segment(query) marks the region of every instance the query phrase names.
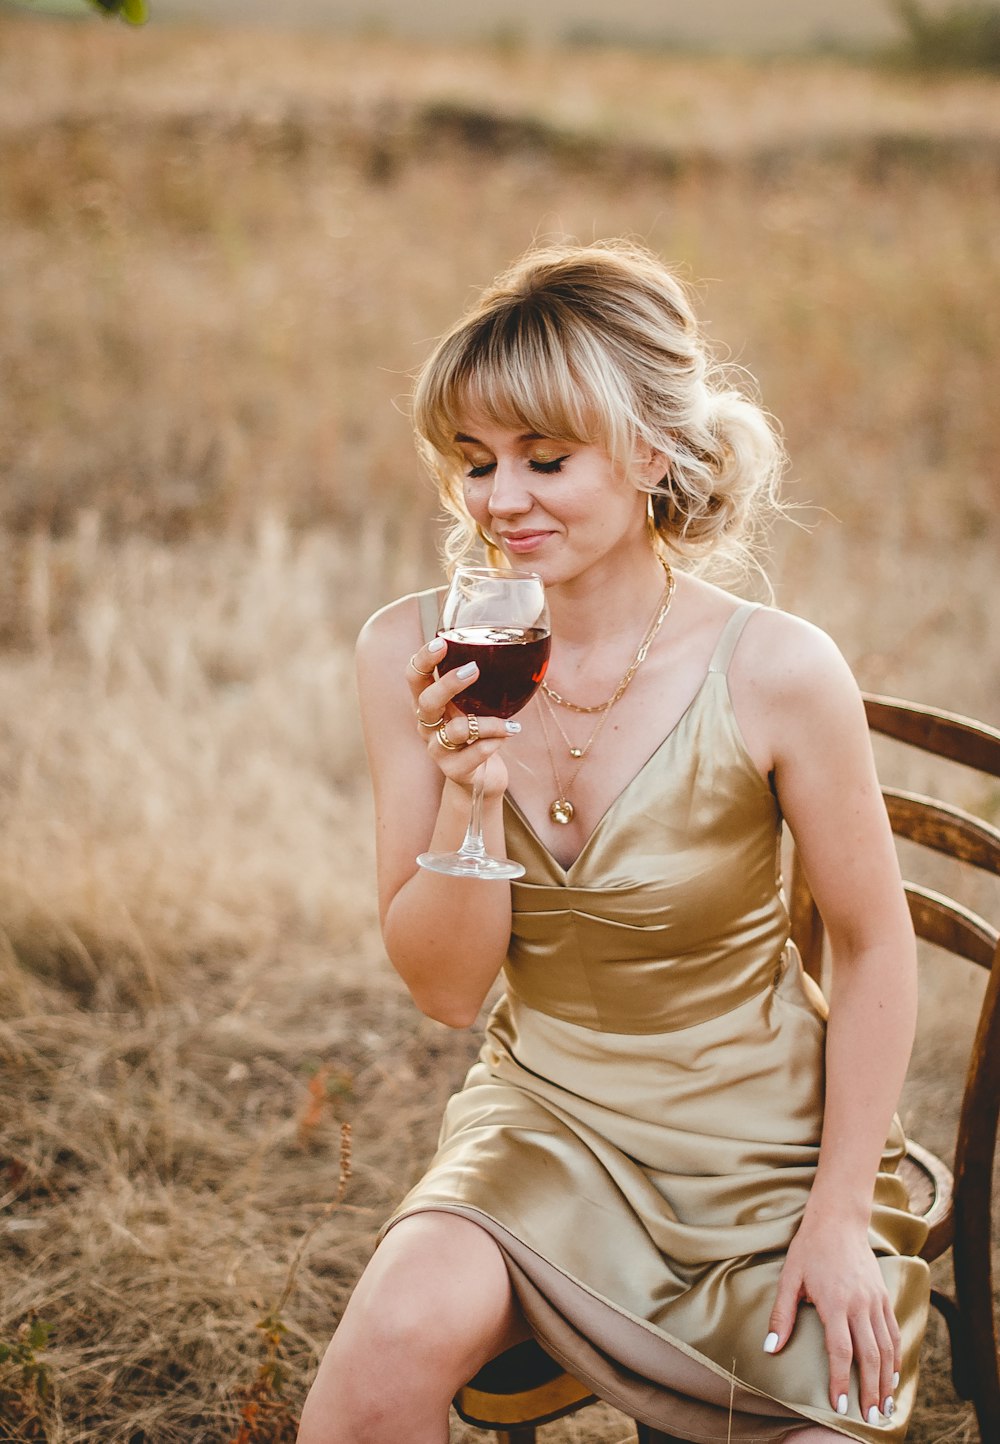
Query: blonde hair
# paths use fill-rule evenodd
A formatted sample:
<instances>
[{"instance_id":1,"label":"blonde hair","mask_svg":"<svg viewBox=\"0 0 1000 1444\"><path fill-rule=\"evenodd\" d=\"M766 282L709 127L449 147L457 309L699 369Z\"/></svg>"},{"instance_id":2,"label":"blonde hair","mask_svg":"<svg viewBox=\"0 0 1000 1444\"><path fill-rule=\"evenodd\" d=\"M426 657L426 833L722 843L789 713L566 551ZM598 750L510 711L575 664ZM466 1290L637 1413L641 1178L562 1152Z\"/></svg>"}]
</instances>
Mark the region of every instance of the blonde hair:
<instances>
[{"instance_id":1,"label":"blonde hair","mask_svg":"<svg viewBox=\"0 0 1000 1444\"><path fill-rule=\"evenodd\" d=\"M780 509L776 494L785 456L776 429L757 403L731 383L729 371L714 361L701 334L690 297L674 273L647 250L631 242L611 241L588 246L558 245L532 249L484 292L475 305L444 335L418 373L412 406L418 446L437 482L443 505L455 522L445 540L445 556L451 566L466 558L479 540L493 563L501 559L488 534L478 531L464 503L464 464L454 436L474 415L499 426L602 447L616 463L627 465L641 445L665 454L666 475L656 485L635 484L651 496L650 522L657 548L694 563L706 558L747 561L762 524Z\"/></svg>"}]
</instances>

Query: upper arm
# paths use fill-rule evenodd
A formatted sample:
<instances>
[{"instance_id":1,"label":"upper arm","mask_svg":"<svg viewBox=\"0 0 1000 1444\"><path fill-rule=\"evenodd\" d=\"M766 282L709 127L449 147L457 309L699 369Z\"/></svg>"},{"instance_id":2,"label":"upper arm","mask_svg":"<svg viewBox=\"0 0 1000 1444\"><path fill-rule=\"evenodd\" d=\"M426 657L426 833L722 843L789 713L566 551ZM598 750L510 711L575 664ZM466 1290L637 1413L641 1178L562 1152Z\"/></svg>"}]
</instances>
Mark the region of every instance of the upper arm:
<instances>
[{"instance_id":1,"label":"upper arm","mask_svg":"<svg viewBox=\"0 0 1000 1444\"><path fill-rule=\"evenodd\" d=\"M424 643L416 598L407 596L376 613L362 628L356 647L356 672L362 726L374 793L379 904L383 922L390 902L416 869L416 855L424 848L438 810L443 782L441 773L428 758L427 749L415 726L413 701L406 684L405 669L409 658Z\"/></svg>"},{"instance_id":2,"label":"upper arm","mask_svg":"<svg viewBox=\"0 0 1000 1444\"><path fill-rule=\"evenodd\" d=\"M841 653L826 634L802 620L780 613L770 613L754 640L757 684L749 686L755 723L767 732L775 791L835 953L853 955L883 943L892 943L911 932L894 843L876 771L861 693Z\"/></svg>"}]
</instances>

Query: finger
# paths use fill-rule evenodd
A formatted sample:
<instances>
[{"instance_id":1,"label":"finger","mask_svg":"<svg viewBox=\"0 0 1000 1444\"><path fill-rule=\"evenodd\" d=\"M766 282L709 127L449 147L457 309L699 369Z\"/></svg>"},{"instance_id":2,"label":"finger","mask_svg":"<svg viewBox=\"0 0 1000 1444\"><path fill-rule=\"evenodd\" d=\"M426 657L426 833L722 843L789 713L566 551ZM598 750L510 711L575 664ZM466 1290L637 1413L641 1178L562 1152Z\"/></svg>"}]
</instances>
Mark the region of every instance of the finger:
<instances>
[{"instance_id":1,"label":"finger","mask_svg":"<svg viewBox=\"0 0 1000 1444\"><path fill-rule=\"evenodd\" d=\"M887 1325L892 1343L892 1354L893 1358L891 1382L893 1395L899 1387L900 1373L902 1366L902 1343L900 1329L892 1306L887 1296L883 1299L883 1307Z\"/></svg>"},{"instance_id":2,"label":"finger","mask_svg":"<svg viewBox=\"0 0 1000 1444\"><path fill-rule=\"evenodd\" d=\"M870 1424L879 1426L883 1421L881 1406L884 1396L880 1393L881 1351L873 1327L872 1319L867 1314L855 1318L850 1325L854 1351L854 1356L859 1378L859 1399L862 1417Z\"/></svg>"},{"instance_id":3,"label":"finger","mask_svg":"<svg viewBox=\"0 0 1000 1444\"><path fill-rule=\"evenodd\" d=\"M879 1383L879 1405L881 1413L887 1418L891 1418L895 1407L894 1395L895 1387L894 1380L896 1373L896 1343L890 1323L890 1317L894 1319L891 1308L886 1308L887 1301L884 1297L873 1304L873 1330L881 1352L881 1365Z\"/></svg>"},{"instance_id":4,"label":"finger","mask_svg":"<svg viewBox=\"0 0 1000 1444\"><path fill-rule=\"evenodd\" d=\"M417 713L429 726L432 718L449 715L449 709L454 700L478 675L479 670L477 664L471 662L444 674L429 685L414 689L416 693ZM421 660L418 653L417 660Z\"/></svg>"},{"instance_id":5,"label":"finger","mask_svg":"<svg viewBox=\"0 0 1000 1444\"><path fill-rule=\"evenodd\" d=\"M431 740L446 751L459 749L468 754L476 766L495 752L500 741L521 731L521 724L515 721L496 718L484 718L457 713L440 724Z\"/></svg>"},{"instance_id":6,"label":"finger","mask_svg":"<svg viewBox=\"0 0 1000 1444\"><path fill-rule=\"evenodd\" d=\"M824 1324L825 1339L829 1366L830 1398L831 1405L837 1413L843 1415L847 1413L850 1389L851 1368L854 1355L850 1331L845 1317L841 1316L836 1322L832 1320Z\"/></svg>"},{"instance_id":7,"label":"finger","mask_svg":"<svg viewBox=\"0 0 1000 1444\"><path fill-rule=\"evenodd\" d=\"M442 658L447 645L443 638L436 637L412 654L405 668L407 682L416 699L428 685L429 680L434 678L435 668Z\"/></svg>"},{"instance_id":8,"label":"finger","mask_svg":"<svg viewBox=\"0 0 1000 1444\"><path fill-rule=\"evenodd\" d=\"M777 1353L784 1347L793 1329L801 1293L801 1276L786 1265L780 1277L774 1305L769 1318L769 1331L763 1345L764 1351L768 1353Z\"/></svg>"}]
</instances>

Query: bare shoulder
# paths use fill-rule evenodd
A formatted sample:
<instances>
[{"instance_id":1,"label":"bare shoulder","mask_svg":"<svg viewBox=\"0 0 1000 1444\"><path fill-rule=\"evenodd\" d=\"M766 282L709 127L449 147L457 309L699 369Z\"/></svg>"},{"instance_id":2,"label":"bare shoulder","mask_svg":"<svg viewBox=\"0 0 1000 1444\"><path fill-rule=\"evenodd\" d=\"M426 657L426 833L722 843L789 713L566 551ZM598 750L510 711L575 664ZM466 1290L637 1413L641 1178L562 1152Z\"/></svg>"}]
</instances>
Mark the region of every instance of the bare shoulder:
<instances>
[{"instance_id":1,"label":"bare shoulder","mask_svg":"<svg viewBox=\"0 0 1000 1444\"><path fill-rule=\"evenodd\" d=\"M767 771L791 754L822 751L868 740L861 693L846 660L832 638L822 629L798 616L771 607L761 607L752 615L731 661L729 680L733 705L756 757L767 761Z\"/></svg>"},{"instance_id":2,"label":"bare shoulder","mask_svg":"<svg viewBox=\"0 0 1000 1444\"><path fill-rule=\"evenodd\" d=\"M808 702L810 698L829 698L831 694L859 695L851 670L834 640L821 628L802 618L775 608L760 607L752 616L733 659L732 670L736 679L745 679L779 703Z\"/></svg>"},{"instance_id":3,"label":"bare shoulder","mask_svg":"<svg viewBox=\"0 0 1000 1444\"><path fill-rule=\"evenodd\" d=\"M385 605L369 617L360 630L356 645L356 656L359 673L383 666L390 666L401 658L405 661L424 641L421 613L421 592L407 595Z\"/></svg>"}]
</instances>

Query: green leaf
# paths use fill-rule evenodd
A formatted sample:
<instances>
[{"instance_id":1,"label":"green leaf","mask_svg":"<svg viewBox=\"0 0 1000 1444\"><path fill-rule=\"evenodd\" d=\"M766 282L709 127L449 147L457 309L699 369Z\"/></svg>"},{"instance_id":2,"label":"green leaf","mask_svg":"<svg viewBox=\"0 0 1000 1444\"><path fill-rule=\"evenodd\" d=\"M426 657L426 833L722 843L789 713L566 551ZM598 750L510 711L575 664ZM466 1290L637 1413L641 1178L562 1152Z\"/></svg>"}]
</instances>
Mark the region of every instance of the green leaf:
<instances>
[{"instance_id":1,"label":"green leaf","mask_svg":"<svg viewBox=\"0 0 1000 1444\"><path fill-rule=\"evenodd\" d=\"M129 23L135 25L144 24L148 18L148 8L145 0L90 0L90 4L107 16L118 15Z\"/></svg>"},{"instance_id":2,"label":"green leaf","mask_svg":"<svg viewBox=\"0 0 1000 1444\"><path fill-rule=\"evenodd\" d=\"M41 1350L47 1347L52 1330L52 1326L49 1322L42 1320L35 1320L32 1324L27 1337L28 1346L33 1350Z\"/></svg>"}]
</instances>

